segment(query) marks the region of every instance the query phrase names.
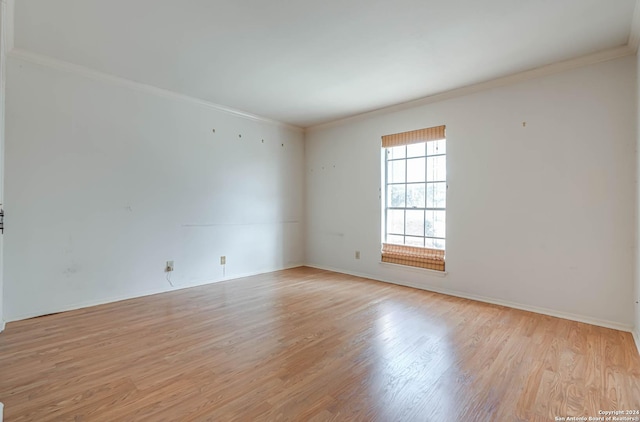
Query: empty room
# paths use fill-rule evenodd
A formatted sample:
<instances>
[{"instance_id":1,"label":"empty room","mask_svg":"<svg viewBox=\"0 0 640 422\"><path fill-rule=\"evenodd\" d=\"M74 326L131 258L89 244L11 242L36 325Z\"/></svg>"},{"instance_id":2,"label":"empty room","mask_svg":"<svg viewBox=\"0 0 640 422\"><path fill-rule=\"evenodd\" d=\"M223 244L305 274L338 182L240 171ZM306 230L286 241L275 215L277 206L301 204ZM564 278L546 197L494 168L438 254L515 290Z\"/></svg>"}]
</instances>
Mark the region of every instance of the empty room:
<instances>
[{"instance_id":1,"label":"empty room","mask_svg":"<svg viewBox=\"0 0 640 422\"><path fill-rule=\"evenodd\" d=\"M336 0L318 1L196 0L0 0L0 421L488 421L640 421L640 152L639 78L640 0Z\"/></svg>"}]
</instances>

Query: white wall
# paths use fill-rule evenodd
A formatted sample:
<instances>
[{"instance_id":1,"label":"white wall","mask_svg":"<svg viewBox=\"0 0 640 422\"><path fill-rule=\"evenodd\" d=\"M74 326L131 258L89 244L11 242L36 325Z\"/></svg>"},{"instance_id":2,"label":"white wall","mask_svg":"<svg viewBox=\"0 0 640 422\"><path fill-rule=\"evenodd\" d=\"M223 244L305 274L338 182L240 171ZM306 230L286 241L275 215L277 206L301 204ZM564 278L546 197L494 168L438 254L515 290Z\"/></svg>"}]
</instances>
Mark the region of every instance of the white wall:
<instances>
[{"instance_id":1,"label":"white wall","mask_svg":"<svg viewBox=\"0 0 640 422\"><path fill-rule=\"evenodd\" d=\"M636 59L628 57L396 112L374 114L311 130L306 137L307 191L307 262L312 265L412 285L505 303L627 329L633 327L633 288L634 246L635 182L635 89ZM447 126L448 150L447 277L439 277L424 271L380 263L380 136L443 124ZM361 260L354 259L354 250L361 250Z\"/></svg>"},{"instance_id":2,"label":"white wall","mask_svg":"<svg viewBox=\"0 0 640 422\"><path fill-rule=\"evenodd\" d=\"M5 314L8 321L124 298L171 290L163 271L166 260L175 260L174 285L182 287L223 279L219 256L226 255L226 279L303 264L304 146L302 133L282 126L238 117L197 103L171 98L11 57L8 63L6 162Z\"/></svg>"}]
</instances>

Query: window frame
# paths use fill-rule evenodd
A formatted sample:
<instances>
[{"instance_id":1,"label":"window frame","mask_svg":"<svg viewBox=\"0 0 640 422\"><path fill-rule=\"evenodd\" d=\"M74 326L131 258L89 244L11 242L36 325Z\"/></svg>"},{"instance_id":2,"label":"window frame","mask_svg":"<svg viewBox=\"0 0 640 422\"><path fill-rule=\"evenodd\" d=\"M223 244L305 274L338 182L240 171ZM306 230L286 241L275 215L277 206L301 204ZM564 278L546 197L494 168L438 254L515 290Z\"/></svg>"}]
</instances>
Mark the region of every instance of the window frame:
<instances>
[{"instance_id":1,"label":"window frame","mask_svg":"<svg viewBox=\"0 0 640 422\"><path fill-rule=\"evenodd\" d=\"M448 195L447 150L447 140L445 132L445 126L441 126L392 135L382 136L381 175L381 203L381 218L382 262L425 268L445 273L445 260L447 232L446 216ZM422 236L407 231L407 217L408 211L422 211ZM424 159L424 180L413 182L409 177L409 163L410 159ZM443 233L439 233L435 228L431 231L431 236L427 231L427 216L429 212L443 213L444 219ZM424 186L424 202L419 206L409 206L410 185ZM388 224L390 211L402 211L403 223L402 233L397 233L389 229ZM404 162L404 177L401 182L391 181L390 169L393 162ZM392 186L403 186L404 196L403 206L390 206ZM444 185L444 206L437 206L434 195L430 204L428 198L428 188L431 184L434 193ZM428 160L433 157L444 157L444 177L429 176L429 171L433 172L436 158ZM429 142L444 141L444 153L429 153ZM422 145L423 150L421 155L409 155L409 145ZM392 149L400 146L404 147L404 154L397 159L390 156ZM407 238L421 239L422 246L414 244L407 244ZM402 237L402 244L391 243L390 236ZM434 227L437 220L434 215Z\"/></svg>"},{"instance_id":2,"label":"window frame","mask_svg":"<svg viewBox=\"0 0 640 422\"><path fill-rule=\"evenodd\" d=\"M429 181L427 174L429 170L428 162L428 158L435 157L445 157L445 169L446 167L446 153L428 155L427 145L430 141L413 144L416 145L424 145L425 155L409 157L407 153L407 145L404 145L405 151L404 157L400 158L389 158L390 149L395 147L383 148L383 152L384 180L382 184L384 191L383 205L384 211L383 220L383 243L390 243L387 236L401 236L405 238L403 245L420 247L419 245L409 244L406 243L406 237L423 239L422 246L427 249L431 249L446 250L446 200L447 190L446 169L444 180L435 180ZM426 213L430 211L444 212L445 216L445 230L444 237L434 235L428 237L426 224L423 226L423 236L407 234L407 211L423 211L423 220L426 221ZM408 182L408 160L424 157L425 161L424 170L425 174L424 181L416 182ZM428 186L433 185L435 191L435 186L444 184L445 202L445 207L429 207L427 201ZM409 185L425 185L425 202L423 207L408 206ZM394 233L389 231L386 223L388 219L389 210L404 211L403 226L403 233ZM394 186L404 186L405 197L404 202L404 207L397 207L389 206L389 187ZM389 162L398 162L405 161L404 178L404 182L389 182ZM434 241L443 241L444 247L442 248L425 246L428 238ZM446 137L445 140L445 150L446 152Z\"/></svg>"}]
</instances>

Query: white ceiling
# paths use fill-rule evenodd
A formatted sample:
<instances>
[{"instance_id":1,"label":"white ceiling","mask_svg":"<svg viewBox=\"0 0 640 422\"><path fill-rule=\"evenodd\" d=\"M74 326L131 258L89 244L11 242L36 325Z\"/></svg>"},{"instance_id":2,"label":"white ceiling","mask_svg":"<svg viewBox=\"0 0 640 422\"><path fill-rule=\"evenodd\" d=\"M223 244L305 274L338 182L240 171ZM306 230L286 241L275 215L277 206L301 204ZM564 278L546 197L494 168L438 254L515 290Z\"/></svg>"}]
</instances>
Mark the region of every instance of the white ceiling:
<instances>
[{"instance_id":1,"label":"white ceiling","mask_svg":"<svg viewBox=\"0 0 640 422\"><path fill-rule=\"evenodd\" d=\"M614 47L625 45L629 37L635 0L233 0L17 0L15 8L15 47L22 49L302 127L307 127Z\"/></svg>"}]
</instances>

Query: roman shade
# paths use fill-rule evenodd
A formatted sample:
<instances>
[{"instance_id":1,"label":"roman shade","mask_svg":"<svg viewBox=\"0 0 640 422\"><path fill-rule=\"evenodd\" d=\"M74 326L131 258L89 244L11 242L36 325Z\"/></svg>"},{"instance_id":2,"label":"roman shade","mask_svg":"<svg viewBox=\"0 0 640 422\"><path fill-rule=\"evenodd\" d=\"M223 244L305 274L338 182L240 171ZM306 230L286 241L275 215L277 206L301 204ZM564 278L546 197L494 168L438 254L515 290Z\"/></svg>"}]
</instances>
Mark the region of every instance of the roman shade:
<instances>
[{"instance_id":1,"label":"roman shade","mask_svg":"<svg viewBox=\"0 0 640 422\"><path fill-rule=\"evenodd\" d=\"M389 135L382 136L382 147L387 148L431 141L435 141L445 139L445 125L433 127Z\"/></svg>"},{"instance_id":2,"label":"roman shade","mask_svg":"<svg viewBox=\"0 0 640 422\"><path fill-rule=\"evenodd\" d=\"M391 244L384 243L382 247L382 262L392 263L441 271L445 271L445 251L434 249Z\"/></svg>"}]
</instances>

